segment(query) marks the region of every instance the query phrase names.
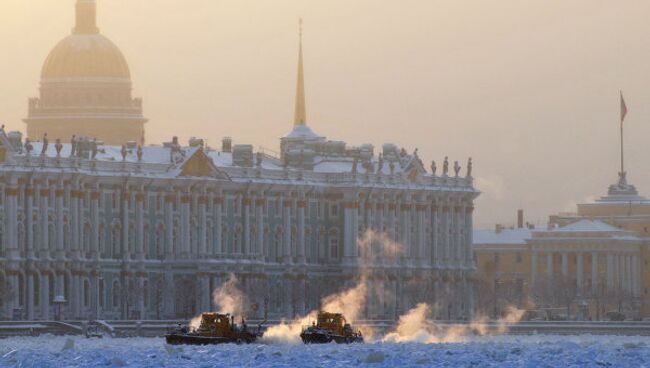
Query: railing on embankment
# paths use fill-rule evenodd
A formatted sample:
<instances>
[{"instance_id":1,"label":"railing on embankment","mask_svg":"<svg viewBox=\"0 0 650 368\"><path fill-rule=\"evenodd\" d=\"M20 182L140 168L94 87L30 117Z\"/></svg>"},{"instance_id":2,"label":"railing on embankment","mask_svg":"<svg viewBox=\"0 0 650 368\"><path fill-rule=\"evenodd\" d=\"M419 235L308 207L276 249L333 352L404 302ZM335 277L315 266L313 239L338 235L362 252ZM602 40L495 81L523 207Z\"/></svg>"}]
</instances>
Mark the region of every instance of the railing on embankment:
<instances>
[{"instance_id":1,"label":"railing on embankment","mask_svg":"<svg viewBox=\"0 0 650 368\"><path fill-rule=\"evenodd\" d=\"M511 323L490 322L438 321L429 321L430 326L441 333L446 329L459 328L469 334L483 333L488 334L550 334L573 335L589 334L600 335L637 335L650 336L650 321L623 321L619 322L591 321L531 321ZM180 324L187 325L187 320L109 320L101 321L0 321L0 337L39 335L43 334L64 335L84 335L90 323L95 326L105 335L116 337L154 337L163 335ZM395 322L390 320L369 320L356 322L353 327L371 327L375 333L381 335L393 329ZM263 323L263 329L280 323L279 319ZM251 327L257 326L262 321L250 320L246 323Z\"/></svg>"}]
</instances>

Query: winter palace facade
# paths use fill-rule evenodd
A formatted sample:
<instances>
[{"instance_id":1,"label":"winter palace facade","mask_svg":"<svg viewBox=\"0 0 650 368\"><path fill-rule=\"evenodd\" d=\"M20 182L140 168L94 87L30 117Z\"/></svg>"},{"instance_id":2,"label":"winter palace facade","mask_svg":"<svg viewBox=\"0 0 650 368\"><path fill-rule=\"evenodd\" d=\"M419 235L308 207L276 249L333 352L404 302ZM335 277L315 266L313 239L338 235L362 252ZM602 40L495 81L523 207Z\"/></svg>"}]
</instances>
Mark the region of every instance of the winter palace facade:
<instances>
[{"instance_id":1,"label":"winter palace facade","mask_svg":"<svg viewBox=\"0 0 650 368\"><path fill-rule=\"evenodd\" d=\"M94 0L78 0L76 31L53 50L43 70L40 100L30 102L30 119L38 114L38 131L28 130L29 139L16 132L0 131L0 319L128 319L185 318L213 308L212 292L234 275L248 298L246 314L250 317L290 317L318 307L322 297L354 285L362 276L368 286L364 314L367 318L393 318L422 300L435 304L438 318L469 318L474 310L473 296L472 213L476 192L471 178L471 159L463 169L456 163L450 167L446 157L437 174L434 162L427 171L416 151L411 154L393 144L352 146L317 135L307 124L300 50L295 120L291 131L280 140L281 152L276 156L253 150L252 145L235 144L227 137L216 150L197 137L182 145L176 138L162 145L142 145L142 123L140 104L130 99L128 68L117 48L85 39L97 37ZM104 137L106 128L74 132L80 121L99 117L108 117L104 122L133 120L136 127L122 144L107 143L120 137ZM74 61L83 73L79 78L63 64ZM369 242L358 241L371 231L384 235ZM52 120L58 132L45 136L46 123ZM72 102L78 94L91 96Z\"/></svg>"}]
</instances>

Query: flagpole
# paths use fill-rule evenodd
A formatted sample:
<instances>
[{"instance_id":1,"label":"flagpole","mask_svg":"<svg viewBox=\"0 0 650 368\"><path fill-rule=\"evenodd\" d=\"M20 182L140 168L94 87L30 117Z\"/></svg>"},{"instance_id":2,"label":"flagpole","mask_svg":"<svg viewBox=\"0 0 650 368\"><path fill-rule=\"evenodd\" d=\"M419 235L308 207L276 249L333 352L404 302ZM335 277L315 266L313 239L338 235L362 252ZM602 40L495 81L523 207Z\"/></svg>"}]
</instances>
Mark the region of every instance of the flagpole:
<instances>
[{"instance_id":1,"label":"flagpole","mask_svg":"<svg viewBox=\"0 0 650 368\"><path fill-rule=\"evenodd\" d=\"M624 175L624 152L623 129L623 121L621 118L620 127L620 135L621 155L621 175Z\"/></svg>"}]
</instances>

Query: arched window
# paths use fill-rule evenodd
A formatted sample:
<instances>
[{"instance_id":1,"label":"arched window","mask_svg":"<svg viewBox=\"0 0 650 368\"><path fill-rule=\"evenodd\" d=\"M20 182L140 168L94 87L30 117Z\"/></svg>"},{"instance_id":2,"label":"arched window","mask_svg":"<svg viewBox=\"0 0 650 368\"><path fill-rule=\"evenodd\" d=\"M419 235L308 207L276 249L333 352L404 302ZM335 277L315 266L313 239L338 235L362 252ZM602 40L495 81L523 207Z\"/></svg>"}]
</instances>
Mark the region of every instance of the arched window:
<instances>
[{"instance_id":1,"label":"arched window","mask_svg":"<svg viewBox=\"0 0 650 368\"><path fill-rule=\"evenodd\" d=\"M144 280L143 285L143 291L142 289L144 306L146 308L148 307L150 303L150 299L149 284L148 280Z\"/></svg>"},{"instance_id":2,"label":"arched window","mask_svg":"<svg viewBox=\"0 0 650 368\"><path fill-rule=\"evenodd\" d=\"M113 282L112 289L112 307L115 309L119 307L120 303L120 296L121 292L120 288L120 284L118 280L114 280Z\"/></svg>"},{"instance_id":3,"label":"arched window","mask_svg":"<svg viewBox=\"0 0 650 368\"><path fill-rule=\"evenodd\" d=\"M82 241L83 243L82 248L87 255L90 251L90 244L91 226L87 223L86 223L83 228Z\"/></svg>"},{"instance_id":4,"label":"arched window","mask_svg":"<svg viewBox=\"0 0 650 368\"><path fill-rule=\"evenodd\" d=\"M331 229L329 233L329 258L335 260L339 258L339 238L337 229Z\"/></svg>"},{"instance_id":5,"label":"arched window","mask_svg":"<svg viewBox=\"0 0 650 368\"><path fill-rule=\"evenodd\" d=\"M98 284L99 305L102 309L105 305L106 296L105 285L104 279L99 279Z\"/></svg>"},{"instance_id":6,"label":"arched window","mask_svg":"<svg viewBox=\"0 0 650 368\"><path fill-rule=\"evenodd\" d=\"M271 248L271 258L272 260L277 262L281 261L282 255L283 255L282 242L282 237L283 232L281 227L277 227L276 230L272 247Z\"/></svg>"},{"instance_id":7,"label":"arched window","mask_svg":"<svg viewBox=\"0 0 650 368\"><path fill-rule=\"evenodd\" d=\"M151 257L148 255L154 255L155 253L150 251L151 248L150 243L150 229L148 224L143 226L143 240L142 248L145 254L146 259Z\"/></svg>"},{"instance_id":8,"label":"arched window","mask_svg":"<svg viewBox=\"0 0 650 368\"><path fill-rule=\"evenodd\" d=\"M112 243L111 245L112 249L112 257L114 258L118 258L121 256L120 241L120 227L116 225L116 226L113 227L112 231L112 235L111 239Z\"/></svg>"},{"instance_id":9,"label":"arched window","mask_svg":"<svg viewBox=\"0 0 650 368\"><path fill-rule=\"evenodd\" d=\"M243 252L241 238L242 240L242 230L241 226L238 225L233 236L233 246L232 244L233 253L238 254L242 254Z\"/></svg>"},{"instance_id":10,"label":"arched window","mask_svg":"<svg viewBox=\"0 0 650 368\"><path fill-rule=\"evenodd\" d=\"M84 307L89 307L90 305L90 285L88 280L86 279L85 278L83 285L83 301Z\"/></svg>"},{"instance_id":11,"label":"arched window","mask_svg":"<svg viewBox=\"0 0 650 368\"><path fill-rule=\"evenodd\" d=\"M163 225L159 226L156 235L156 252L158 259L163 259L165 254L164 249L164 230Z\"/></svg>"},{"instance_id":12,"label":"arched window","mask_svg":"<svg viewBox=\"0 0 650 368\"><path fill-rule=\"evenodd\" d=\"M108 252L106 248L106 235L105 228L103 224L101 224L99 228L99 250L100 254L106 255Z\"/></svg>"}]
</instances>

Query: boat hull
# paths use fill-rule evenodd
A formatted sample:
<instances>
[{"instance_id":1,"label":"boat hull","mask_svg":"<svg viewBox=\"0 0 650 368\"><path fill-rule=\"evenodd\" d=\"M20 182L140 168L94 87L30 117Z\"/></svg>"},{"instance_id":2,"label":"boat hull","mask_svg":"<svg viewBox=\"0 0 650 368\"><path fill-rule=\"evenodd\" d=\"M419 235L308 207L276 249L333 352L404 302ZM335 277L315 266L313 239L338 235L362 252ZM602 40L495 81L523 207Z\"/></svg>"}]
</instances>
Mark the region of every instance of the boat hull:
<instances>
[{"instance_id":1,"label":"boat hull","mask_svg":"<svg viewBox=\"0 0 650 368\"><path fill-rule=\"evenodd\" d=\"M359 336L344 336L340 335L317 332L304 332L300 335L304 344L324 344L334 342L341 344L360 343L364 343L363 337Z\"/></svg>"},{"instance_id":2,"label":"boat hull","mask_svg":"<svg viewBox=\"0 0 650 368\"><path fill-rule=\"evenodd\" d=\"M256 336L244 336L236 338L232 337L217 337L203 336L191 334L173 333L165 335L166 343L173 345L212 345L228 343L237 343L235 344L251 343L256 340Z\"/></svg>"}]
</instances>

